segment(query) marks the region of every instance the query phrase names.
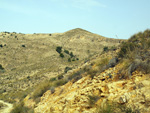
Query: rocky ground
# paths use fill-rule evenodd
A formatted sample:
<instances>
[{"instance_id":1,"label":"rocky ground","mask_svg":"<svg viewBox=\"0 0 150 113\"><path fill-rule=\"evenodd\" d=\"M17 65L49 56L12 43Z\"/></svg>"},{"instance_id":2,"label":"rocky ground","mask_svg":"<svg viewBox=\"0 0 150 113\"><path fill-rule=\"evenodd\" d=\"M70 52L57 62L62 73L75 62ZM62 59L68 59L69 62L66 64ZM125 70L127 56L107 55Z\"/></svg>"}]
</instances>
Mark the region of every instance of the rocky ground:
<instances>
[{"instance_id":1,"label":"rocky ground","mask_svg":"<svg viewBox=\"0 0 150 113\"><path fill-rule=\"evenodd\" d=\"M110 68L104 72L99 74L99 75L94 77L93 79L89 78L89 76L84 77L75 83L69 82L65 85L55 89L55 91L52 95L51 91L47 91L41 98L41 101L34 110L35 110L35 113L48 113L52 112L57 113L94 113L97 111L97 107L101 106L108 101L112 101L117 103L121 105L125 103L126 107L131 107L133 110L138 111L144 113L149 113L150 111L150 81L150 75L145 75L139 72L135 71L133 74L132 78L128 80L117 80L113 79L117 74L120 66L118 64L115 68ZM89 96L93 96L97 97L97 98L93 104L94 105L90 105L93 103L89 103ZM27 97L24 101L28 103L28 98ZM112 77L111 79L109 76L110 74ZM30 104L27 105L30 106Z\"/></svg>"}]
</instances>

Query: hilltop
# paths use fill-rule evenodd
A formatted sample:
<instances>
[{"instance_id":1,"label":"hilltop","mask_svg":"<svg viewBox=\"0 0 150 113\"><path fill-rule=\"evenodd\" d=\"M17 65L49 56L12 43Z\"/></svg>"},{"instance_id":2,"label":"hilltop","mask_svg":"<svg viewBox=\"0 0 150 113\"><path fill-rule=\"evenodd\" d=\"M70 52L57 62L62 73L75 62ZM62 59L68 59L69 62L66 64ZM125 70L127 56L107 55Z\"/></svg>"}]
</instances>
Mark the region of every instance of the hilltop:
<instances>
[{"instance_id":1,"label":"hilltop","mask_svg":"<svg viewBox=\"0 0 150 113\"><path fill-rule=\"evenodd\" d=\"M0 90L0 99L11 102L17 102L29 94L29 92L32 92L35 87L42 82L46 80L50 80L55 77L55 79L63 78L67 72L67 71L71 71L82 66L85 63L89 61L94 58L102 52L104 47L111 49L112 48L117 48L118 46L123 40L108 38L101 36L79 28L62 33L51 33L43 34L41 33L27 34L12 32L4 32L0 33Z\"/></svg>"}]
</instances>

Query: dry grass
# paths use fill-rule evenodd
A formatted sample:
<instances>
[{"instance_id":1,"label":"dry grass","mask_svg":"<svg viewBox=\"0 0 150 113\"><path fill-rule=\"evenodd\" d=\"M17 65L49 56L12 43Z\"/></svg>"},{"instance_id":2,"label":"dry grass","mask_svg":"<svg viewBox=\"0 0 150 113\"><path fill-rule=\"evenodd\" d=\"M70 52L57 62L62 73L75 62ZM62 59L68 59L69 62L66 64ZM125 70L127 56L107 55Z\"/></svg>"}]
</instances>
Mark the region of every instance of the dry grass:
<instances>
[{"instance_id":1,"label":"dry grass","mask_svg":"<svg viewBox=\"0 0 150 113\"><path fill-rule=\"evenodd\" d=\"M31 108L25 107L23 102L21 102L19 103L14 105L13 110L12 109L11 113L34 113L34 110Z\"/></svg>"},{"instance_id":2,"label":"dry grass","mask_svg":"<svg viewBox=\"0 0 150 113\"><path fill-rule=\"evenodd\" d=\"M138 109L135 110L131 108L126 106L127 105L121 105L115 102L107 102L109 101L106 102L102 105L97 107L97 109L95 113L140 113Z\"/></svg>"},{"instance_id":3,"label":"dry grass","mask_svg":"<svg viewBox=\"0 0 150 113\"><path fill-rule=\"evenodd\" d=\"M149 69L150 67L150 50L149 52L150 48L150 30L145 30L144 32L140 32L132 36L128 41L123 43L121 46L121 48L118 54L118 57L121 58L120 63L122 66L121 71L120 69L120 73L121 77L119 78L130 78L132 74L135 70L141 71L142 73L146 73L146 74L150 73Z\"/></svg>"},{"instance_id":4,"label":"dry grass","mask_svg":"<svg viewBox=\"0 0 150 113\"><path fill-rule=\"evenodd\" d=\"M3 73L0 72L1 76L0 75L0 80L3 80L1 86L0 84L0 89L5 90L8 92L9 97L14 96L11 98L16 99L15 95L13 95L13 93L23 89L32 88L42 81L48 78L52 75L58 75L58 73L62 73L64 70L66 66L71 67L76 67L87 59L94 54L97 54L101 52L104 46L104 44L105 40L107 40L105 44L107 47L107 44L111 46L113 45L117 45L119 44L119 40L110 39L106 39L104 37L90 33L90 32L80 29L75 29L64 33L50 34L31 34L11 33L7 32L3 33L0 33L0 44L2 47L0 50L0 64L5 68L5 72ZM65 50L69 50L64 52L64 59L60 58L58 52L57 54L56 48L59 46L63 47L64 51ZM77 61L72 62L68 62L68 58L70 58L68 52L69 51L70 54L72 52L76 59L75 60ZM88 46L89 54L87 51L87 44L88 42ZM103 42L98 41L99 39L103 39ZM93 46L93 41L94 43L95 46ZM3 91L0 95L1 96L2 95ZM21 92L25 93L24 91ZM75 59L70 59L73 60Z\"/></svg>"}]
</instances>

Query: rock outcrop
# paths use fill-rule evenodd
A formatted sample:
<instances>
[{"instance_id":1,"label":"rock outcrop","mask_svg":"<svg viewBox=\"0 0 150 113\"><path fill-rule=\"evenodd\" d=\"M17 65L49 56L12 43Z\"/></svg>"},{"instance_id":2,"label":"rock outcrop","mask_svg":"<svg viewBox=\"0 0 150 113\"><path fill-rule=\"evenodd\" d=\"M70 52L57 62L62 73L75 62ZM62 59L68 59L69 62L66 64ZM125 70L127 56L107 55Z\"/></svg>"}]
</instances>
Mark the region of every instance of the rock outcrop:
<instances>
[{"instance_id":1,"label":"rock outcrop","mask_svg":"<svg viewBox=\"0 0 150 113\"><path fill-rule=\"evenodd\" d=\"M75 83L69 82L63 86L56 88L54 93L52 93L49 89L41 98L41 100L34 110L35 110L35 113L52 113L50 112L59 113L94 113L98 110L96 109L101 106L108 101L112 101L117 103L117 104L121 105L125 104L127 108L128 107L139 112L145 113L149 113L150 111L150 84L150 80L149 76L136 71L132 74L132 78L127 80L115 80L115 76L117 76L119 69L120 65L108 69L96 76L92 79L88 76L84 77L76 82ZM97 97L97 99L93 105L91 105L89 96L93 96ZM113 76L110 79L109 75Z\"/></svg>"}]
</instances>

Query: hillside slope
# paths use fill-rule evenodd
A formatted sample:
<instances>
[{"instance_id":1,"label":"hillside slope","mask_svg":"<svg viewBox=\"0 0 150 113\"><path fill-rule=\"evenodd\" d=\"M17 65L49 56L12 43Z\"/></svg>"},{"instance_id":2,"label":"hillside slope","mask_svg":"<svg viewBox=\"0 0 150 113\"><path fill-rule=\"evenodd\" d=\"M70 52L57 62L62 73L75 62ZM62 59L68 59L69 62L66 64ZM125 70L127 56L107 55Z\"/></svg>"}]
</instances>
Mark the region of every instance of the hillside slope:
<instances>
[{"instance_id":1,"label":"hillside slope","mask_svg":"<svg viewBox=\"0 0 150 113\"><path fill-rule=\"evenodd\" d=\"M55 90L47 90L41 98L39 103L35 104L29 94L24 100L25 106L30 108L34 108L35 113L52 113L50 112L59 113L106 113L104 112L113 113L126 113L130 112L131 113L135 112L140 113L150 113L150 75L149 68L150 64L149 60L150 58L149 54L150 46L150 30L146 30L145 32L136 34L132 37L126 42L121 45L121 48L116 51L110 51L103 54L97 57L91 61L86 63L83 67L75 70L66 78L75 77L64 85L55 88ZM83 78L77 78L81 76Z\"/></svg>"},{"instance_id":2,"label":"hillside slope","mask_svg":"<svg viewBox=\"0 0 150 113\"><path fill-rule=\"evenodd\" d=\"M59 75L63 75L67 69L71 70L76 68L82 64L87 61L94 55L100 54L103 50L104 46L110 47L119 45L123 40L111 39L95 34L89 32L79 28L62 33L37 34L28 34L4 32L0 33L0 99L4 99L11 102L18 101L22 98L26 96L29 92L33 91L34 87L44 80L49 80L53 77L57 77ZM57 48L61 48L61 53L57 52Z\"/></svg>"}]
</instances>

